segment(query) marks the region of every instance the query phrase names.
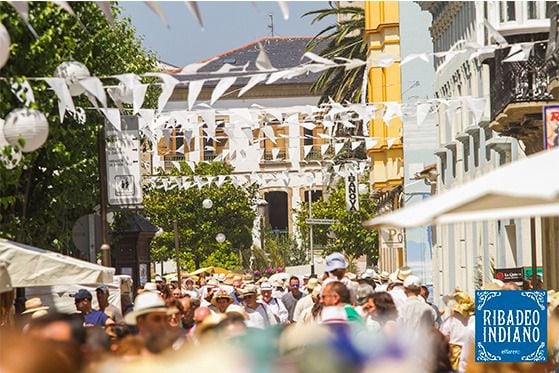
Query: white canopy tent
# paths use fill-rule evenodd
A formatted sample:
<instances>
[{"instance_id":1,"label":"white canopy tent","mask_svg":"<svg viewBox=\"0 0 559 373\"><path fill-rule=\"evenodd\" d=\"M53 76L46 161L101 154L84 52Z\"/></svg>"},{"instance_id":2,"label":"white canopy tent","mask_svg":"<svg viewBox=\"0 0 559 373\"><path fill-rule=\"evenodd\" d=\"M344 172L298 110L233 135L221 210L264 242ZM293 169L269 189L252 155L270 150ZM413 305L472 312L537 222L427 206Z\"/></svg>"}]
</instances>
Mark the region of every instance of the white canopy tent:
<instances>
[{"instance_id":1,"label":"white canopy tent","mask_svg":"<svg viewBox=\"0 0 559 373\"><path fill-rule=\"evenodd\" d=\"M87 262L57 253L41 249L0 238L0 284L0 290L6 291L12 288L23 287L49 286L73 284L109 284L113 282L114 269Z\"/></svg>"},{"instance_id":2,"label":"white canopy tent","mask_svg":"<svg viewBox=\"0 0 559 373\"><path fill-rule=\"evenodd\" d=\"M448 224L452 223L530 217L531 221L532 263L533 280L536 281L536 252L535 221L534 217L553 216L559 215L559 148L537 154L501 167L470 182L464 184L427 200L375 218L364 222L365 227L388 226L405 228L433 224Z\"/></svg>"}]
</instances>

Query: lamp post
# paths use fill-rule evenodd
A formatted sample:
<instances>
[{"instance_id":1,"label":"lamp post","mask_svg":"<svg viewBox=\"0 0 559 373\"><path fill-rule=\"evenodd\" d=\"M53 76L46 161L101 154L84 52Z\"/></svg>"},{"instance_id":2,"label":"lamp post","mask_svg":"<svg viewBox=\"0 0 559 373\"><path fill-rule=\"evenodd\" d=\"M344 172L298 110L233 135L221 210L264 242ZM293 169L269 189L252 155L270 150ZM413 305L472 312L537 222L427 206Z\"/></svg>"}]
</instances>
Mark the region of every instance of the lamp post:
<instances>
[{"instance_id":1,"label":"lamp post","mask_svg":"<svg viewBox=\"0 0 559 373\"><path fill-rule=\"evenodd\" d=\"M262 250L264 251L264 220L266 209L268 205L267 201L263 199L261 199L256 203L259 212L260 218L260 245Z\"/></svg>"}]
</instances>

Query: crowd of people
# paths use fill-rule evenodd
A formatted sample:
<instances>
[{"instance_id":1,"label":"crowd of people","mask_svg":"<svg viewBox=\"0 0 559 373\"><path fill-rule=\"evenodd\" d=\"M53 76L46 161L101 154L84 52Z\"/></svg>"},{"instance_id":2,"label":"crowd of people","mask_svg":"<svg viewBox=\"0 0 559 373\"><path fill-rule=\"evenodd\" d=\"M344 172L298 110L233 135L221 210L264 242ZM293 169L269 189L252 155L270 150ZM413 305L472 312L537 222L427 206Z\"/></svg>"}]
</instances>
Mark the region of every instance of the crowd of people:
<instances>
[{"instance_id":1,"label":"crowd of people","mask_svg":"<svg viewBox=\"0 0 559 373\"><path fill-rule=\"evenodd\" d=\"M223 274L200 278L172 279L168 282L160 275L139 290L132 307L121 309L108 303L109 291L105 285L94 290L99 309L93 309L93 294L84 288L73 294L76 314L54 313L37 298L28 299L24 310L13 327L0 329L0 372L137 372L176 368L186 371L209 368L214 371L267 372L285 369L290 372L485 372L512 371L549 372L556 368L559 345L559 295L549 294L549 359L547 363L497 364L476 363L474 357L474 301L470 295L458 289L444 298L445 307L441 308L429 303L429 290L407 266L391 274L368 269L358 276L347 272L348 263L342 254L334 253L326 258L326 273L322 276L289 276L278 279L261 278L256 281L251 275ZM486 285L490 289L502 288L497 282Z\"/></svg>"}]
</instances>

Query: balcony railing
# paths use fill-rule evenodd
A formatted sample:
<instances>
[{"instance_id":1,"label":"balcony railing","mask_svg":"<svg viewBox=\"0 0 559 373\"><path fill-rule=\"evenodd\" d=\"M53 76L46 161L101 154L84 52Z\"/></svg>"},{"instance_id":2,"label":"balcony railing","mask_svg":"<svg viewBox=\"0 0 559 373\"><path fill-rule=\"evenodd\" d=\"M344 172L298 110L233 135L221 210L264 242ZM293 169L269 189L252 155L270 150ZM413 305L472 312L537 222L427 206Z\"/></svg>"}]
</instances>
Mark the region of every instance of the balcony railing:
<instances>
[{"instance_id":1,"label":"balcony railing","mask_svg":"<svg viewBox=\"0 0 559 373\"><path fill-rule=\"evenodd\" d=\"M547 92L547 88L550 82L553 77L549 74L545 64L546 48L547 46L545 42L537 42L534 46L529 58L525 61L509 62L502 62L507 58L510 48L496 50L494 59L491 70L491 119L494 120L499 114L503 112L508 105L514 103L546 101L552 101L553 97Z\"/></svg>"},{"instance_id":2,"label":"balcony railing","mask_svg":"<svg viewBox=\"0 0 559 373\"><path fill-rule=\"evenodd\" d=\"M184 161L185 161L185 156L183 155L176 154L174 155L165 155L164 158L164 169L167 171L172 170L175 166L171 163L175 161L177 162Z\"/></svg>"},{"instance_id":3,"label":"balcony railing","mask_svg":"<svg viewBox=\"0 0 559 373\"><path fill-rule=\"evenodd\" d=\"M262 160L267 161L283 161L287 160L287 154L285 150L281 150L279 151L277 157L276 155L276 159L274 159L272 151L270 151L266 150L263 155Z\"/></svg>"},{"instance_id":4,"label":"balcony railing","mask_svg":"<svg viewBox=\"0 0 559 373\"><path fill-rule=\"evenodd\" d=\"M214 151L204 151L204 161L212 161L216 158L217 158L219 154Z\"/></svg>"}]
</instances>

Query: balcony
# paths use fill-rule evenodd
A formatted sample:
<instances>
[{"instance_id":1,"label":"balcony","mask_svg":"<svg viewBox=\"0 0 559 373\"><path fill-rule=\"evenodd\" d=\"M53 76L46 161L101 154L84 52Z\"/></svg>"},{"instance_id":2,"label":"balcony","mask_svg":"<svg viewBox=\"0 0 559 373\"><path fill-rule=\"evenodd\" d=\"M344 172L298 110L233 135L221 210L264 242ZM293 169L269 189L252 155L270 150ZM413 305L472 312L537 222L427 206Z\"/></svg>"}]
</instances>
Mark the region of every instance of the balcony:
<instances>
[{"instance_id":1,"label":"balcony","mask_svg":"<svg viewBox=\"0 0 559 373\"><path fill-rule=\"evenodd\" d=\"M212 161L220 155L214 151L204 151L204 161Z\"/></svg>"},{"instance_id":2,"label":"balcony","mask_svg":"<svg viewBox=\"0 0 559 373\"><path fill-rule=\"evenodd\" d=\"M547 46L545 42L536 42L529 57L526 61L504 62L509 52L509 48L496 50L495 57L490 63L490 72L491 86L490 90L491 110L491 121L490 128L504 136L511 136L523 141L526 145L528 153L538 151L542 146L542 107L555 99L548 92L548 87L553 77L547 68L545 59Z\"/></svg>"},{"instance_id":3,"label":"balcony","mask_svg":"<svg viewBox=\"0 0 559 373\"><path fill-rule=\"evenodd\" d=\"M165 171L169 171L173 169L175 167L172 162L179 162L184 161L186 160L184 155L182 154L176 154L172 155L165 155L164 158L164 167Z\"/></svg>"}]
</instances>

